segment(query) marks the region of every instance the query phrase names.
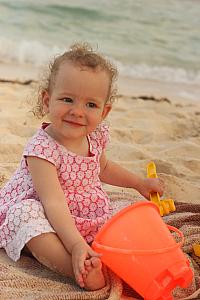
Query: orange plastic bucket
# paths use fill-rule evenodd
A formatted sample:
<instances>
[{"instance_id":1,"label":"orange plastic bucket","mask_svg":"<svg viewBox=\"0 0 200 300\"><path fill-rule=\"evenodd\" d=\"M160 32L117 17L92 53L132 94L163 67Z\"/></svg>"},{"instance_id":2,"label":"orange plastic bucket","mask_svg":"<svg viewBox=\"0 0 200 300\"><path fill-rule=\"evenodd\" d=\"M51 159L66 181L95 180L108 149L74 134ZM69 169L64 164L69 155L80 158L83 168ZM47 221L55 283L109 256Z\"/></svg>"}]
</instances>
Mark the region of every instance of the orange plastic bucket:
<instances>
[{"instance_id":1,"label":"orange plastic bucket","mask_svg":"<svg viewBox=\"0 0 200 300\"><path fill-rule=\"evenodd\" d=\"M183 235L179 230L171 226L165 224L160 216L159 211L156 205L150 202L139 202L122 210L110 219L101 229L97 235L92 245L94 250L102 254L101 258L104 263L135 290L146 300L169 300L173 299L171 292L178 285L184 288L192 281L193 273L189 266L189 262L181 249L184 240ZM181 239L177 244L169 230L176 232Z\"/></svg>"}]
</instances>

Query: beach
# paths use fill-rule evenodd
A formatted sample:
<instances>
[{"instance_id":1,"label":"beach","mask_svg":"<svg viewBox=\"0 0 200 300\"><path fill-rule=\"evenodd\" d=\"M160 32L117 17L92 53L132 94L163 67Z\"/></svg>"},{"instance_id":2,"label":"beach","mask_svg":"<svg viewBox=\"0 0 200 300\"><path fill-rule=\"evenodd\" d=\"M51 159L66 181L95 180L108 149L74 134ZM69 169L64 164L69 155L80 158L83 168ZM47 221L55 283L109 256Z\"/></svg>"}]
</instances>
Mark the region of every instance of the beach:
<instances>
[{"instance_id":1,"label":"beach","mask_svg":"<svg viewBox=\"0 0 200 300\"><path fill-rule=\"evenodd\" d=\"M136 173L146 177L146 166L152 160L156 164L158 176L164 180L166 188L162 199L173 199L178 209L177 214L170 214L165 221L176 222L171 224L182 229L186 238L184 252L193 253L192 244L199 240L199 220L198 207L200 191L200 104L198 97L200 93L200 87L182 84L135 79L127 77L119 76L118 93L118 98L113 105L113 109L106 121L110 127L111 139L107 149L107 156L121 165ZM38 69L33 69L29 66L9 67L4 64L0 70L0 187L4 185L16 169L20 161L24 147L28 140L43 123L33 115L32 109L37 93L37 77L40 73ZM8 258L5 252L1 249L0 262L1 290L0 295L2 300L14 299L47 300L82 299L137 300L142 299L132 289L127 292L120 279L114 273L109 273L109 279L105 288L95 292L82 291L70 281L40 265L37 261L29 257L22 255L21 259L15 263ZM105 190L109 193L111 200L117 203L142 200L141 196L135 190L104 185ZM198 299L200 291L199 283L199 268L194 259L191 262L195 276L192 285L187 289L176 289L176 299ZM186 203L186 212L179 214L182 202ZM187 212L194 203L194 213ZM127 293L132 296L127 298ZM2 69L7 71L2 73Z\"/></svg>"},{"instance_id":2,"label":"beach","mask_svg":"<svg viewBox=\"0 0 200 300\"><path fill-rule=\"evenodd\" d=\"M107 150L108 157L118 162L132 171L146 177L146 165L150 160L156 163L158 175L164 179L166 186L164 198L171 198L175 201L179 201L195 203L199 203L200 187L200 97L200 87L182 84L142 80L119 76L118 87L118 97L107 120L111 133L111 141ZM6 82L0 82L0 111L1 115L0 122L0 181L2 186L7 181L18 165L25 145L28 140L40 125L42 121L37 119L31 111L33 102L36 96L36 80L40 70L24 68L7 68L2 64L0 78ZM108 191L119 190L119 188L108 186L104 186ZM137 195L136 191L132 190L130 192ZM4 75L2 70L7 70ZM32 84L27 80L33 80Z\"/></svg>"},{"instance_id":3,"label":"beach","mask_svg":"<svg viewBox=\"0 0 200 300\"><path fill-rule=\"evenodd\" d=\"M195 255L193 245L200 242L200 120L200 78L199 41L200 13L198 1L147 1L112 0L108 1L88 0L83 1L39 0L33 2L8 0L0 2L0 180L0 189L8 181L19 165L24 147L27 142L46 119L37 119L33 114L32 109L37 99L38 84L48 63L76 42L89 42L92 47L114 63L119 71L117 98L106 121L110 128L110 142L106 150L108 159L115 161L131 171L143 177L147 176L147 164L151 161L155 162L158 176L165 181L165 190L162 199L174 199L176 211L163 217L165 223L180 230L184 236L182 247L194 274L192 284L186 289L177 288L174 292L174 300L200 299L200 258ZM111 271L103 267L107 285L98 291L90 292L81 289L70 280L48 269L24 252L17 262L11 261L3 249L0 249L0 300L70 300L74 299L87 300L141 300L141 297L125 285L121 279ZM102 184L114 206L119 208L145 199L135 190ZM183 241L179 233L176 248L180 246ZM178 267L180 273L175 274L176 278L187 270ZM168 276L163 286L171 281ZM144 271L152 273L148 266ZM181 282L187 279L187 275Z\"/></svg>"}]
</instances>

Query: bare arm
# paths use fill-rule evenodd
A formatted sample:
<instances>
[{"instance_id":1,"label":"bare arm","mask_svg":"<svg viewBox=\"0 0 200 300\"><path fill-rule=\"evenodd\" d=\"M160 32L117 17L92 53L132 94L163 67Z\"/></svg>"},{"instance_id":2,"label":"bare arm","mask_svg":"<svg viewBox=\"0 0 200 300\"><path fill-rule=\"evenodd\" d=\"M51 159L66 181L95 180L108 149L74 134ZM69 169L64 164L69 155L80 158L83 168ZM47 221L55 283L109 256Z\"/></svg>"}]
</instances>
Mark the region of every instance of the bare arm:
<instances>
[{"instance_id":1,"label":"bare arm","mask_svg":"<svg viewBox=\"0 0 200 300\"><path fill-rule=\"evenodd\" d=\"M50 223L62 241L66 249L70 254L73 246L77 243L82 241L85 242L76 227L68 207L66 201L64 194L59 182L56 169L54 165L45 160L39 158L33 157L27 157L28 167L30 171L35 189L41 201L48 219Z\"/></svg>"},{"instance_id":2,"label":"bare arm","mask_svg":"<svg viewBox=\"0 0 200 300\"><path fill-rule=\"evenodd\" d=\"M103 151L100 161L101 170L100 175L100 180L103 182L108 184L122 187L133 188L135 189L146 198L149 199L149 194L152 192L158 192L162 196L164 187L161 181L157 178L143 178L133 173L116 163L112 161L107 159L105 154Z\"/></svg>"},{"instance_id":3,"label":"bare arm","mask_svg":"<svg viewBox=\"0 0 200 300\"><path fill-rule=\"evenodd\" d=\"M117 186L131 188L137 189L138 186L141 182L142 178L135 174L129 171L118 164L112 161L107 159L105 154L103 151L100 161L101 170L100 175L100 180L105 183Z\"/></svg>"},{"instance_id":4,"label":"bare arm","mask_svg":"<svg viewBox=\"0 0 200 300\"><path fill-rule=\"evenodd\" d=\"M94 256L98 257L101 255L92 250L90 246L86 242L77 229L73 218L71 214L65 198L65 196L59 182L57 172L55 166L47 161L36 157L27 157L28 167L30 171L35 189L41 201L45 211L47 218L54 229L56 233L62 242L66 250L71 254L72 258L72 263L75 276L78 283L83 287L84 283L83 276L86 272L84 263L86 258Z\"/></svg>"}]
</instances>

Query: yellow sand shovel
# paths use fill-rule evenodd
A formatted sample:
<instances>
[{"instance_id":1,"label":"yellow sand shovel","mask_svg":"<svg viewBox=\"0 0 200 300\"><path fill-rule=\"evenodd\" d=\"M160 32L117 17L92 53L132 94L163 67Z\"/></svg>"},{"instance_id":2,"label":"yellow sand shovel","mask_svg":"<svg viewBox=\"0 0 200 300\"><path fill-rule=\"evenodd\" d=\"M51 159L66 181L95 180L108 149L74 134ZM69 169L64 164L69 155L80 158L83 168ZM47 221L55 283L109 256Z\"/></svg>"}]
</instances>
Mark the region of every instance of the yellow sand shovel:
<instances>
[{"instance_id":1,"label":"yellow sand shovel","mask_svg":"<svg viewBox=\"0 0 200 300\"><path fill-rule=\"evenodd\" d=\"M196 256L200 257L200 244L194 244L193 247L194 252Z\"/></svg>"},{"instance_id":2,"label":"yellow sand shovel","mask_svg":"<svg viewBox=\"0 0 200 300\"><path fill-rule=\"evenodd\" d=\"M176 210L174 202L172 199L167 199L161 200L159 194L156 192L150 194L150 201L151 201L157 205L159 208L161 217L162 216L168 214ZM156 167L154 162L150 162L147 166L147 177L150 178L156 178L158 177L156 171Z\"/></svg>"},{"instance_id":3,"label":"yellow sand shovel","mask_svg":"<svg viewBox=\"0 0 200 300\"><path fill-rule=\"evenodd\" d=\"M176 208L175 207L174 201L171 199L164 200L160 200L160 197L158 193L151 193L150 196L150 200L156 204L159 208L160 212L161 217L162 216L171 212L175 211ZM150 178L157 178L156 167L154 162L150 162L147 166L147 177ZM193 249L196 256L200 257L200 244L197 243L193 245Z\"/></svg>"}]
</instances>

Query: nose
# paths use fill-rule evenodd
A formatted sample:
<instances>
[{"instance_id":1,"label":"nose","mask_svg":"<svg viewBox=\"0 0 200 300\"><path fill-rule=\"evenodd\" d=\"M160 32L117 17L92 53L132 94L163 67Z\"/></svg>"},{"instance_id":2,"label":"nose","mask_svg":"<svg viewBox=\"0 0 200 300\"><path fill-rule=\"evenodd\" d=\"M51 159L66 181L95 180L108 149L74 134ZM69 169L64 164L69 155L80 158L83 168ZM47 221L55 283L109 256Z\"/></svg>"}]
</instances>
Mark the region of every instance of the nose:
<instances>
[{"instance_id":1,"label":"nose","mask_svg":"<svg viewBox=\"0 0 200 300\"><path fill-rule=\"evenodd\" d=\"M84 109L82 105L80 104L82 103L74 103L71 108L70 110L70 114L73 116L78 117L83 117L84 115Z\"/></svg>"}]
</instances>

